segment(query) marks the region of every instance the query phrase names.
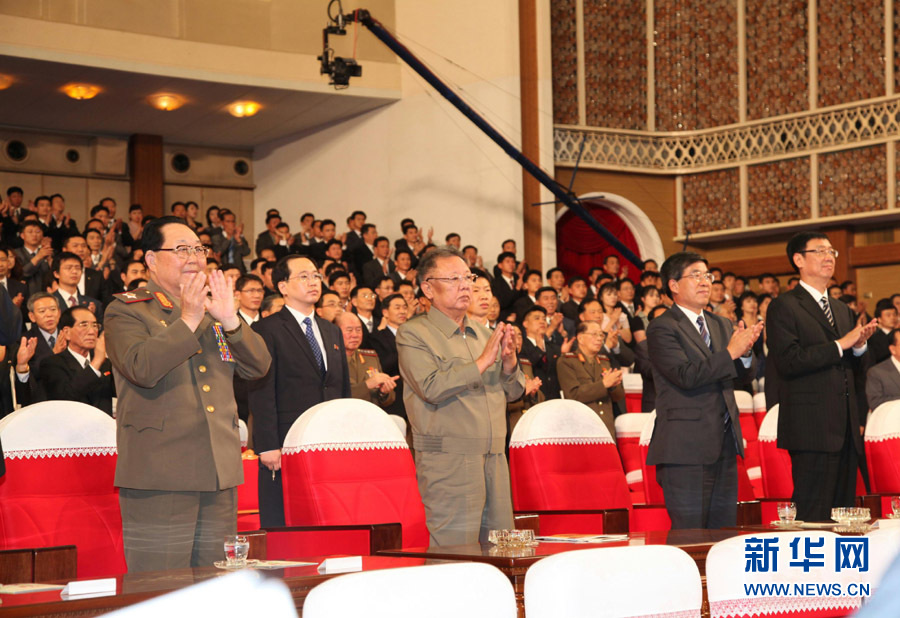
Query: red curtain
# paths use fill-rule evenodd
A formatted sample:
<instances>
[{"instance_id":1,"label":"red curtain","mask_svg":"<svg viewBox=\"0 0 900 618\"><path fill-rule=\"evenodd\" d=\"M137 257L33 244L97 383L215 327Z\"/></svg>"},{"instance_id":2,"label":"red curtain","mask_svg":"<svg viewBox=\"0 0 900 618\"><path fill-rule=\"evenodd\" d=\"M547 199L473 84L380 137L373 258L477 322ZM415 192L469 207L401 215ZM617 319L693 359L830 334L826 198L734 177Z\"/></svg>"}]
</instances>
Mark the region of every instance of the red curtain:
<instances>
[{"instance_id":1,"label":"red curtain","mask_svg":"<svg viewBox=\"0 0 900 618\"><path fill-rule=\"evenodd\" d=\"M557 221L556 231L558 267L563 270L567 278L577 275L586 277L593 266L602 267L604 258L608 255L618 255L622 267L627 266L629 278L637 283L640 273L639 268L625 260L620 253L610 246L607 241L570 210ZM640 258L636 241L633 234L624 221L613 211L607 207L605 199L581 201L582 205L591 213L594 218Z\"/></svg>"}]
</instances>

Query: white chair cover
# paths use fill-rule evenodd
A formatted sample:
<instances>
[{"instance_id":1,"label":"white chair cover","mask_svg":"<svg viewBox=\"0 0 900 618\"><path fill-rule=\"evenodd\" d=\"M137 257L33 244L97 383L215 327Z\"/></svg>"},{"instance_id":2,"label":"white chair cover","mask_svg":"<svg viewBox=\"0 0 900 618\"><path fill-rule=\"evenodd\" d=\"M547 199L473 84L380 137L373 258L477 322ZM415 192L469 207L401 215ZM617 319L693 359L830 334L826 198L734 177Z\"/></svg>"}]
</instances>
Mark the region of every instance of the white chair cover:
<instances>
[{"instance_id":1,"label":"white chair cover","mask_svg":"<svg viewBox=\"0 0 900 618\"><path fill-rule=\"evenodd\" d=\"M838 608L850 610L860 605L860 598L847 596L748 596L744 584L825 584L840 583L845 592L849 584L862 582L869 574L845 569L835 572L835 540L840 537L831 531L811 530L810 531L763 533L739 536L716 543L709 551L706 562L707 587L711 618L784 615L800 617L807 614ZM748 539L763 539L778 538L778 570L765 572L746 572L746 543ZM824 547L814 550L823 556L824 566L811 568L807 573L800 567L791 568L791 540L798 538L824 539ZM800 541L798 558L804 558L804 541Z\"/></svg>"},{"instance_id":2,"label":"white chair cover","mask_svg":"<svg viewBox=\"0 0 900 618\"><path fill-rule=\"evenodd\" d=\"M626 393L642 393L643 385L642 377L640 373L629 372L623 375L622 384L623 388Z\"/></svg>"},{"instance_id":3,"label":"white chair cover","mask_svg":"<svg viewBox=\"0 0 900 618\"><path fill-rule=\"evenodd\" d=\"M239 432L241 445L242 449L247 447L249 434L247 424L241 419L239 419Z\"/></svg>"},{"instance_id":4,"label":"white chair cover","mask_svg":"<svg viewBox=\"0 0 900 618\"><path fill-rule=\"evenodd\" d=\"M759 429L759 442L777 442L778 412L779 414L779 405L775 404L767 413Z\"/></svg>"},{"instance_id":5,"label":"white chair cover","mask_svg":"<svg viewBox=\"0 0 900 618\"><path fill-rule=\"evenodd\" d=\"M538 562L527 571L525 582L525 607L527 618L629 618L643 616L658 618L700 618L702 594L700 574L694 560L682 549L663 545L642 546L600 548L565 552L548 557Z\"/></svg>"},{"instance_id":6,"label":"white chair cover","mask_svg":"<svg viewBox=\"0 0 900 618\"><path fill-rule=\"evenodd\" d=\"M754 412L767 412L765 393L763 392L757 392L753 397L753 406Z\"/></svg>"},{"instance_id":7,"label":"white chair cover","mask_svg":"<svg viewBox=\"0 0 900 618\"><path fill-rule=\"evenodd\" d=\"M743 414L753 413L754 409L753 400L753 395L743 390L735 390L734 392L736 403L740 413Z\"/></svg>"},{"instance_id":8,"label":"white chair cover","mask_svg":"<svg viewBox=\"0 0 900 618\"><path fill-rule=\"evenodd\" d=\"M614 444L613 440L607 428L594 411L584 404L573 400L548 400L533 407L520 419L511 435L510 448L519 448L531 445L545 444Z\"/></svg>"},{"instance_id":9,"label":"white chair cover","mask_svg":"<svg viewBox=\"0 0 900 618\"><path fill-rule=\"evenodd\" d=\"M654 410L645 416L648 417L643 427L640 438L640 444L643 448L649 446L655 425L656 411Z\"/></svg>"},{"instance_id":10,"label":"white chair cover","mask_svg":"<svg viewBox=\"0 0 900 618\"><path fill-rule=\"evenodd\" d=\"M360 616L371 618L459 618L514 618L517 612L512 582L495 567L479 563L457 563L381 570L344 575L327 581L313 589L306 598L303 609L304 618L326 618Z\"/></svg>"},{"instance_id":11,"label":"white chair cover","mask_svg":"<svg viewBox=\"0 0 900 618\"><path fill-rule=\"evenodd\" d=\"M365 400L348 398L327 401L311 407L294 422L285 438L283 454L290 454L302 451L333 450L350 450L396 448L408 449L404 434L383 409Z\"/></svg>"},{"instance_id":12,"label":"white chair cover","mask_svg":"<svg viewBox=\"0 0 900 618\"><path fill-rule=\"evenodd\" d=\"M19 409L0 420L0 431L4 453L6 459L86 456L91 455L107 455L116 453L116 422L110 416L98 409L83 403L68 401L46 401Z\"/></svg>"},{"instance_id":13,"label":"white chair cover","mask_svg":"<svg viewBox=\"0 0 900 618\"><path fill-rule=\"evenodd\" d=\"M295 618L297 614L292 596L287 586L279 578L263 578L256 572L248 570L212 579L108 614L109 618L157 618L161 616L265 616L269 618Z\"/></svg>"}]
</instances>

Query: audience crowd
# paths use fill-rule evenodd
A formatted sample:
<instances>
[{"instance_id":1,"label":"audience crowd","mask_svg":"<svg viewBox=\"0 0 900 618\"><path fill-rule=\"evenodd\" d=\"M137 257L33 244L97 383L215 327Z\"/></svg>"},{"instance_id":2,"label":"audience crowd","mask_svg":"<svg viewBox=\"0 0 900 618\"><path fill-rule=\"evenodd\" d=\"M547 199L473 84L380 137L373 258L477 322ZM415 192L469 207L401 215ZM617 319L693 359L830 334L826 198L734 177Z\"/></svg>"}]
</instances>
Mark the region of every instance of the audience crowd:
<instances>
[{"instance_id":1,"label":"audience crowd","mask_svg":"<svg viewBox=\"0 0 900 618\"><path fill-rule=\"evenodd\" d=\"M26 200L21 188L10 186L0 207L0 282L27 325L20 343L0 349L13 379L0 380L0 417L15 407L53 398L81 401L112 414L115 392L102 326L105 309L117 294L127 302L127 295L148 282L140 241L143 227L151 218L137 204L120 213L115 200L107 197L90 209L90 219L80 226L67 212L64 195L36 196ZM254 239L244 237L244 226L233 211L211 205L202 217L197 202L175 202L169 209L197 234L206 251L206 271L220 270L232 281L238 315L249 326L283 309L286 299L273 277L280 259L293 254L309 258L322 289L314 307L317 317L334 324L342 335L351 396L369 400L391 413L406 418L395 338L399 326L429 311L430 301L420 292L416 266L434 245L434 232L404 218L393 241L357 209L340 224L304 213L295 232L274 208L266 213L264 230ZM654 410L655 398L645 335L648 325L673 303L662 291L657 262L647 259L640 271L611 253L587 273L568 277L560 268L536 271L518 256L515 240L505 240L490 268L476 246L464 245L460 234L448 233L442 242L460 251L473 275L468 317L493 330L500 321L513 325L520 362L526 377L524 396L508 404L509 432L527 408L543 400L563 397L584 402L600 416L614 436L614 417L624 412L623 374L638 372L644 380L643 411ZM752 280L711 266L709 310L737 325L740 320L749 327L766 320L768 304L782 291L782 282L773 274L763 273ZM879 327L869 342L868 367L883 366L861 376L856 390L863 410L900 397L883 365L890 362L900 368L900 342L897 329L900 293L878 301L871 312ZM769 407L777 402L765 381L768 349L764 332L754 346L754 368L734 386L749 393L765 390ZM858 299L854 281L832 281L827 293L869 320L868 307ZM234 386L240 417L252 427L251 384L236 376ZM785 281L787 291L799 284L797 276Z\"/></svg>"}]
</instances>

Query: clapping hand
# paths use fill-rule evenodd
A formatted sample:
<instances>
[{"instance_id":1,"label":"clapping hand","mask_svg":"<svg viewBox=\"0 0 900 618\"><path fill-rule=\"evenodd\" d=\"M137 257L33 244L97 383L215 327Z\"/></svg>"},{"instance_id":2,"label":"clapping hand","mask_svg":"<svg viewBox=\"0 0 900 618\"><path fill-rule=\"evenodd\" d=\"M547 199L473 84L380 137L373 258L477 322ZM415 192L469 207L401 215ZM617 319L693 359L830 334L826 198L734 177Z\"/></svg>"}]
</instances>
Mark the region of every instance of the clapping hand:
<instances>
[{"instance_id":1,"label":"clapping hand","mask_svg":"<svg viewBox=\"0 0 900 618\"><path fill-rule=\"evenodd\" d=\"M220 322L225 330L235 330L240 324L236 311L234 300L234 290L233 281L225 277L221 270L214 270L207 276L207 288L211 294L205 300L204 308L215 319Z\"/></svg>"}]
</instances>

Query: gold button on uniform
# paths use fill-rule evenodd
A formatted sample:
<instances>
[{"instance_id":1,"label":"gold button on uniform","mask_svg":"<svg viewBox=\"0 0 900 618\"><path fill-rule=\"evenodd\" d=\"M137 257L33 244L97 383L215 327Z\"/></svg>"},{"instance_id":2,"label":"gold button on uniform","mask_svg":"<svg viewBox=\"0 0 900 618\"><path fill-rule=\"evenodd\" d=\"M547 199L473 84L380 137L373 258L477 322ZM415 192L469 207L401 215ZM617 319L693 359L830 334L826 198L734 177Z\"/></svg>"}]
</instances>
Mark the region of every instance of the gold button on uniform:
<instances>
[{"instance_id":1,"label":"gold button on uniform","mask_svg":"<svg viewBox=\"0 0 900 618\"><path fill-rule=\"evenodd\" d=\"M206 411L209 413L213 413L215 409L214 406L210 405L209 404L206 408Z\"/></svg>"},{"instance_id":2,"label":"gold button on uniform","mask_svg":"<svg viewBox=\"0 0 900 618\"><path fill-rule=\"evenodd\" d=\"M198 368L198 369L201 373L205 373L207 371L207 367L204 365L200 365Z\"/></svg>"},{"instance_id":3,"label":"gold button on uniform","mask_svg":"<svg viewBox=\"0 0 900 618\"><path fill-rule=\"evenodd\" d=\"M211 389L209 385L205 384L202 386L202 390L205 392L210 392Z\"/></svg>"}]
</instances>

